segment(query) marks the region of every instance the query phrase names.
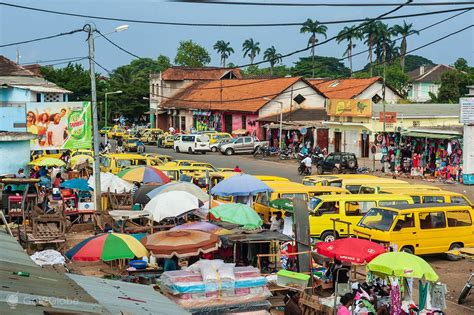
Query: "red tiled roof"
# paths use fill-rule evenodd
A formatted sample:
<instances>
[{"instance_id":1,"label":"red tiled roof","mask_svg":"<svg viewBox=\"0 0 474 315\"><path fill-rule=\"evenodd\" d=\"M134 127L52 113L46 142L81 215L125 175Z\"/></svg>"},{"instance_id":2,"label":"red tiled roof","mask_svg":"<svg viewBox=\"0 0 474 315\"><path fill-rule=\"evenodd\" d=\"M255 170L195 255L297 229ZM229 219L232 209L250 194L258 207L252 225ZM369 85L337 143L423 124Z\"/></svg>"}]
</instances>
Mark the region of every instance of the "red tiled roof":
<instances>
[{"instance_id":1,"label":"red tiled roof","mask_svg":"<svg viewBox=\"0 0 474 315\"><path fill-rule=\"evenodd\" d=\"M242 78L241 73L239 68L231 68L209 67L201 67L197 68L191 67L172 67L165 70L162 74L162 79L170 81L193 80L219 80L227 74L232 73L235 78L240 79Z\"/></svg>"},{"instance_id":2,"label":"red tiled roof","mask_svg":"<svg viewBox=\"0 0 474 315\"><path fill-rule=\"evenodd\" d=\"M34 76L34 73L17 64L9 59L5 57L0 55L0 76Z\"/></svg>"},{"instance_id":3,"label":"red tiled roof","mask_svg":"<svg viewBox=\"0 0 474 315\"><path fill-rule=\"evenodd\" d=\"M325 79L312 79L308 80L312 85L318 89L330 99L350 99L356 97L368 88L373 84L382 79L379 77L373 77L369 78L354 78L332 79L331 80Z\"/></svg>"},{"instance_id":4,"label":"red tiled roof","mask_svg":"<svg viewBox=\"0 0 474 315\"><path fill-rule=\"evenodd\" d=\"M237 111L256 112L268 102L264 97L272 99L294 84L298 81L302 80L307 83L309 88L313 88L318 93L322 94L301 77L290 77L288 78L267 79L225 80L220 80L196 82L183 91L163 102L160 106L164 108L181 108L211 110L222 110Z\"/></svg>"}]
</instances>

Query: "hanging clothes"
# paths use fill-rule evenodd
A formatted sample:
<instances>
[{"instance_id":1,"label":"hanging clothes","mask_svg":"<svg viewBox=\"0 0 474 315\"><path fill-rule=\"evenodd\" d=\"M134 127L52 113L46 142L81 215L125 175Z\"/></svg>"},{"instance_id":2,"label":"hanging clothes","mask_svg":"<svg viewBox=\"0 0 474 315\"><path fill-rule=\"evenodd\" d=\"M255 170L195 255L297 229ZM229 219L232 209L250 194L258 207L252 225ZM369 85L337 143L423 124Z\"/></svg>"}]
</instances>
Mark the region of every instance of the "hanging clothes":
<instances>
[{"instance_id":1,"label":"hanging clothes","mask_svg":"<svg viewBox=\"0 0 474 315\"><path fill-rule=\"evenodd\" d=\"M402 307L401 298L400 287L399 282L397 278L390 278L391 283L390 300L391 304L390 311L390 315L398 315L402 314L402 310L401 305Z\"/></svg>"},{"instance_id":2,"label":"hanging clothes","mask_svg":"<svg viewBox=\"0 0 474 315\"><path fill-rule=\"evenodd\" d=\"M429 282L425 282L427 283L424 285L423 284L421 278L419 281L419 309L422 310L425 308L427 300L427 296L429 291Z\"/></svg>"}]
</instances>

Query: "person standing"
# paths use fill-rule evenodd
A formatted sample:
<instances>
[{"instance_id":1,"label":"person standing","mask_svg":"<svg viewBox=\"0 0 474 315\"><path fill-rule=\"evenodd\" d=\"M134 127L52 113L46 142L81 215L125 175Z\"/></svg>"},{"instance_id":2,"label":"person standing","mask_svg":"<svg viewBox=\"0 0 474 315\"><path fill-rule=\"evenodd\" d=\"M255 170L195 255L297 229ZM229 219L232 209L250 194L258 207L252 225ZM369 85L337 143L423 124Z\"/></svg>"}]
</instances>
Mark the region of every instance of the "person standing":
<instances>
[{"instance_id":1,"label":"person standing","mask_svg":"<svg viewBox=\"0 0 474 315\"><path fill-rule=\"evenodd\" d=\"M26 178L26 175L24 173L24 169L22 168L20 168L15 176L17 178Z\"/></svg>"},{"instance_id":2,"label":"person standing","mask_svg":"<svg viewBox=\"0 0 474 315\"><path fill-rule=\"evenodd\" d=\"M118 137L117 139L116 146L116 153L122 153L123 151L123 141L122 137Z\"/></svg>"}]
</instances>

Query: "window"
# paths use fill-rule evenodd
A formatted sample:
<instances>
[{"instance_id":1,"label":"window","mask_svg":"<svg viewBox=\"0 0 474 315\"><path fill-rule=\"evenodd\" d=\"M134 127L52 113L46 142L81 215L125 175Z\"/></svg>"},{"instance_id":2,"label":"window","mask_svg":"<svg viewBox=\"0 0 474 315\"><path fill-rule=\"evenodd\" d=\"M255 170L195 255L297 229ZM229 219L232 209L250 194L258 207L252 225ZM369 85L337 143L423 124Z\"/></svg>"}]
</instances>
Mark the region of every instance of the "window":
<instances>
[{"instance_id":1,"label":"window","mask_svg":"<svg viewBox=\"0 0 474 315\"><path fill-rule=\"evenodd\" d=\"M455 204L464 205L469 205L469 204L466 199L462 197L452 196L451 199L451 203Z\"/></svg>"},{"instance_id":2,"label":"window","mask_svg":"<svg viewBox=\"0 0 474 315\"><path fill-rule=\"evenodd\" d=\"M429 212L427 213L420 213L419 215L420 225L421 229L428 229L445 228L446 226L446 221L445 217L444 212Z\"/></svg>"},{"instance_id":3,"label":"window","mask_svg":"<svg viewBox=\"0 0 474 315\"><path fill-rule=\"evenodd\" d=\"M181 136L181 141L184 142L194 142L195 138L194 136Z\"/></svg>"},{"instance_id":4,"label":"window","mask_svg":"<svg viewBox=\"0 0 474 315\"><path fill-rule=\"evenodd\" d=\"M413 200L414 204L421 204L421 197L419 196L410 196Z\"/></svg>"},{"instance_id":5,"label":"window","mask_svg":"<svg viewBox=\"0 0 474 315\"><path fill-rule=\"evenodd\" d=\"M443 196L423 196L423 203L441 203L445 202L445 200Z\"/></svg>"},{"instance_id":6,"label":"window","mask_svg":"<svg viewBox=\"0 0 474 315\"><path fill-rule=\"evenodd\" d=\"M257 195L256 198L255 202L264 205L268 205L269 203L268 194L266 193L261 193Z\"/></svg>"},{"instance_id":7,"label":"window","mask_svg":"<svg viewBox=\"0 0 474 315\"><path fill-rule=\"evenodd\" d=\"M36 93L36 102L41 102L41 93Z\"/></svg>"},{"instance_id":8,"label":"window","mask_svg":"<svg viewBox=\"0 0 474 315\"><path fill-rule=\"evenodd\" d=\"M359 201L357 202L347 202L345 206L346 215L351 216L359 216L366 213L372 208L376 206L376 202L374 201Z\"/></svg>"},{"instance_id":9,"label":"window","mask_svg":"<svg viewBox=\"0 0 474 315\"><path fill-rule=\"evenodd\" d=\"M420 121L413 121L413 125L412 123L413 127L419 127L420 125Z\"/></svg>"},{"instance_id":10,"label":"window","mask_svg":"<svg viewBox=\"0 0 474 315\"><path fill-rule=\"evenodd\" d=\"M287 193L285 194L280 194L280 198L295 199L305 200L305 202L308 198L307 194L303 193Z\"/></svg>"},{"instance_id":11,"label":"window","mask_svg":"<svg viewBox=\"0 0 474 315\"><path fill-rule=\"evenodd\" d=\"M407 204L409 203L405 200L388 200L384 201L381 201L379 202L379 206L384 207L396 205L402 205Z\"/></svg>"},{"instance_id":12,"label":"window","mask_svg":"<svg viewBox=\"0 0 474 315\"><path fill-rule=\"evenodd\" d=\"M252 142L252 138L250 137L245 137L244 140L245 138L245 143L251 143Z\"/></svg>"},{"instance_id":13,"label":"window","mask_svg":"<svg viewBox=\"0 0 474 315\"><path fill-rule=\"evenodd\" d=\"M335 81L328 86L330 87L334 87L338 86L340 82L337 80Z\"/></svg>"},{"instance_id":14,"label":"window","mask_svg":"<svg viewBox=\"0 0 474 315\"><path fill-rule=\"evenodd\" d=\"M317 210L318 214L322 215L325 214L338 214L339 212L339 207L338 202L325 202L321 204L321 205Z\"/></svg>"},{"instance_id":15,"label":"window","mask_svg":"<svg viewBox=\"0 0 474 315\"><path fill-rule=\"evenodd\" d=\"M180 118L181 122L180 123L180 130L182 131L186 130L186 117L182 116Z\"/></svg>"},{"instance_id":16,"label":"window","mask_svg":"<svg viewBox=\"0 0 474 315\"><path fill-rule=\"evenodd\" d=\"M327 156L325 161L328 162L332 162L334 159L334 155L329 155Z\"/></svg>"},{"instance_id":17,"label":"window","mask_svg":"<svg viewBox=\"0 0 474 315\"><path fill-rule=\"evenodd\" d=\"M361 185L348 185L345 187L348 191L349 190L350 193L354 194L358 194L360 189Z\"/></svg>"},{"instance_id":18,"label":"window","mask_svg":"<svg viewBox=\"0 0 474 315\"><path fill-rule=\"evenodd\" d=\"M472 224L472 220L469 211L465 210L461 211L450 211L446 212L447 219L449 228L450 227L469 226L473 225Z\"/></svg>"},{"instance_id":19,"label":"window","mask_svg":"<svg viewBox=\"0 0 474 315\"><path fill-rule=\"evenodd\" d=\"M247 122L247 120L246 115L242 115L242 129L246 130Z\"/></svg>"},{"instance_id":20,"label":"window","mask_svg":"<svg viewBox=\"0 0 474 315\"><path fill-rule=\"evenodd\" d=\"M388 129L393 129L394 128L394 124L392 123L390 123L386 122L385 124L385 128Z\"/></svg>"},{"instance_id":21,"label":"window","mask_svg":"<svg viewBox=\"0 0 474 315\"><path fill-rule=\"evenodd\" d=\"M393 230L395 231L399 231L405 228L415 227L414 226L414 217L413 213L408 214L400 215L398 220Z\"/></svg>"},{"instance_id":22,"label":"window","mask_svg":"<svg viewBox=\"0 0 474 315\"><path fill-rule=\"evenodd\" d=\"M242 144L243 142L243 138L237 138L234 143L237 144Z\"/></svg>"}]
</instances>

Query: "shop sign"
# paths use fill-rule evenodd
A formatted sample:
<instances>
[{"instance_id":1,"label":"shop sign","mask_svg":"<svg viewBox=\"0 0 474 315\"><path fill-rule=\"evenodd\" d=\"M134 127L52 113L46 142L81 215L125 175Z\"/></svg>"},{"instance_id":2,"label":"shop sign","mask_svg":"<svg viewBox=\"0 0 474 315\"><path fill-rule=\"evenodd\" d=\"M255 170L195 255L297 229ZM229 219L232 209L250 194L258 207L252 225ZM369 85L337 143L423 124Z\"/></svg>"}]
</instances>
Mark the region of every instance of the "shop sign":
<instances>
[{"instance_id":1,"label":"shop sign","mask_svg":"<svg viewBox=\"0 0 474 315\"><path fill-rule=\"evenodd\" d=\"M211 114L211 112L209 111L197 110L193 110L192 113L192 115L197 116L210 116Z\"/></svg>"},{"instance_id":2,"label":"shop sign","mask_svg":"<svg viewBox=\"0 0 474 315\"><path fill-rule=\"evenodd\" d=\"M391 123L396 123L397 121L397 113L395 112L385 112L385 116L383 112L380 112L379 115L380 122Z\"/></svg>"},{"instance_id":3,"label":"shop sign","mask_svg":"<svg viewBox=\"0 0 474 315\"><path fill-rule=\"evenodd\" d=\"M474 97L469 97L471 98L460 98L460 121L461 123L470 124L474 123Z\"/></svg>"},{"instance_id":4,"label":"shop sign","mask_svg":"<svg viewBox=\"0 0 474 315\"><path fill-rule=\"evenodd\" d=\"M36 150L83 149L90 149L92 146L92 131L91 108L90 102L54 102L40 103L37 102L33 103L27 103L26 108L26 119L27 131L37 135L37 138L31 141L30 150Z\"/></svg>"},{"instance_id":5,"label":"shop sign","mask_svg":"<svg viewBox=\"0 0 474 315\"><path fill-rule=\"evenodd\" d=\"M331 99L329 106L329 115L333 116L360 117L371 117L372 110L371 105L372 105L371 100L367 99Z\"/></svg>"}]
</instances>

